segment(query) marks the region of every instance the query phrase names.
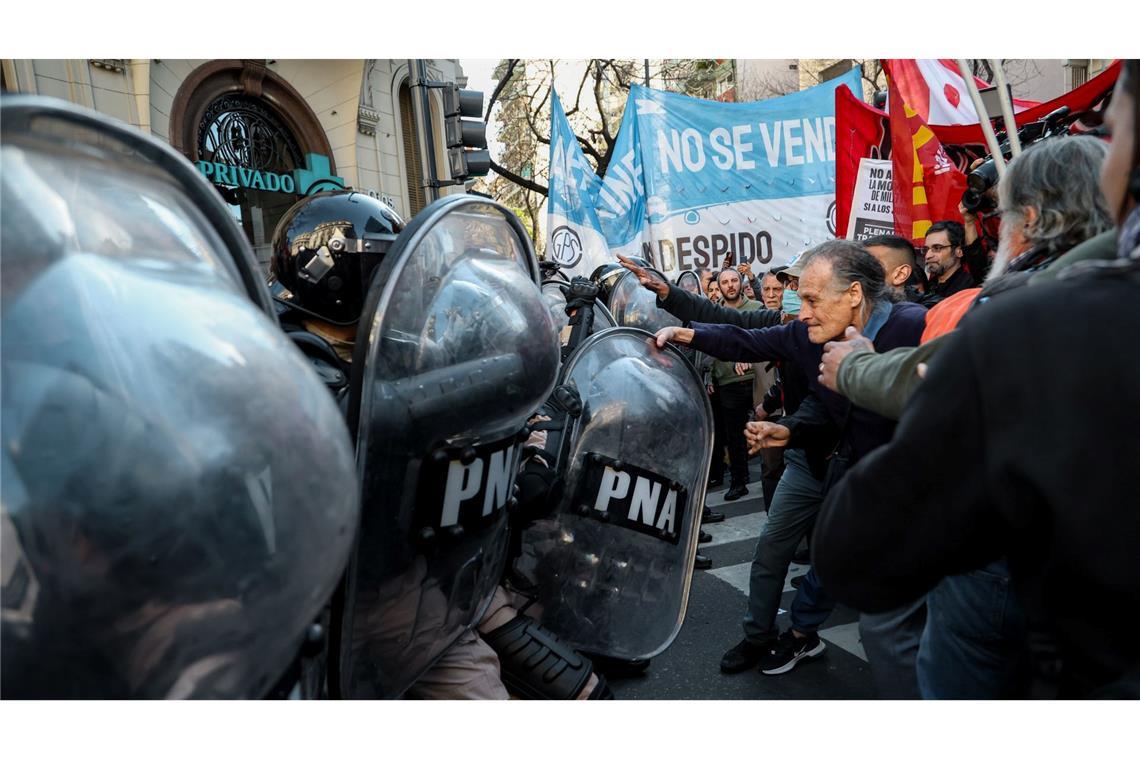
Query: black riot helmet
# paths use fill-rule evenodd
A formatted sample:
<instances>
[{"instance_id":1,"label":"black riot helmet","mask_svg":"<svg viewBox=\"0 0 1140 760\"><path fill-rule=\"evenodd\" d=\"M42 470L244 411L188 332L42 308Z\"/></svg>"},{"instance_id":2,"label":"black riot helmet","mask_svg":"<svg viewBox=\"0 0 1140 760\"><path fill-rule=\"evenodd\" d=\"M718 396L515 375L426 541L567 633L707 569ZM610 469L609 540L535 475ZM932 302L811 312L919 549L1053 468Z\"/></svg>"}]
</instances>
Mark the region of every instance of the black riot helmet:
<instances>
[{"instance_id":1,"label":"black riot helmet","mask_svg":"<svg viewBox=\"0 0 1140 760\"><path fill-rule=\"evenodd\" d=\"M300 200L285 213L276 227L272 241L271 275L293 296L287 301L293 306L331 323L342 325L358 322L372 274L404 226L402 219L386 204L368 195L353 191L319 192Z\"/></svg>"},{"instance_id":2,"label":"black riot helmet","mask_svg":"<svg viewBox=\"0 0 1140 760\"><path fill-rule=\"evenodd\" d=\"M293 661L345 569L359 515L352 451L340 412L322 383L273 320L272 305L249 246L216 192L183 156L133 127L55 99L8 95L0 100L0 303L0 416L0 548L3 595L0 622L0 698L253 698L265 695Z\"/></svg>"},{"instance_id":3,"label":"black riot helmet","mask_svg":"<svg viewBox=\"0 0 1140 760\"><path fill-rule=\"evenodd\" d=\"M610 263L604 264L596 268L590 276L589 280L600 288L599 300L608 306L610 296L612 289L618 278L627 271L621 264L615 261Z\"/></svg>"}]
</instances>

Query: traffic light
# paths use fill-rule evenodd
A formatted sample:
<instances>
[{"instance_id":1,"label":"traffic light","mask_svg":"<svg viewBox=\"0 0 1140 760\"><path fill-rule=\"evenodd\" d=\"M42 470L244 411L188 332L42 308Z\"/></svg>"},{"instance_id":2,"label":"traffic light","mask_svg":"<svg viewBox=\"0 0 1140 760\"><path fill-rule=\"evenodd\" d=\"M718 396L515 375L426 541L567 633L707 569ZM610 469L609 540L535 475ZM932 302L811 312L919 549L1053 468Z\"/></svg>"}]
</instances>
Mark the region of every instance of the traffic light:
<instances>
[{"instance_id":1,"label":"traffic light","mask_svg":"<svg viewBox=\"0 0 1140 760\"><path fill-rule=\"evenodd\" d=\"M486 124L482 120L483 92L461 89L457 85L449 83L442 88L445 122L445 130L450 168L452 178L459 180L469 177L484 176L490 171L490 155L486 147Z\"/></svg>"}]
</instances>

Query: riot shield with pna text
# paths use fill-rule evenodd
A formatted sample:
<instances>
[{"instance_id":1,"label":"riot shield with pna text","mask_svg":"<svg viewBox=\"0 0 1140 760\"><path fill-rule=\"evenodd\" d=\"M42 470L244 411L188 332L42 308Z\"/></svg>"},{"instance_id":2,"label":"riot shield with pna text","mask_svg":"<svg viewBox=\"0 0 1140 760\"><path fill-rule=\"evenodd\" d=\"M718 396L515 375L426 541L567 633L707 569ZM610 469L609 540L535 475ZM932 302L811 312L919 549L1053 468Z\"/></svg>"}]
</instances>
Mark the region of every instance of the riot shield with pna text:
<instances>
[{"instance_id":1,"label":"riot shield with pna text","mask_svg":"<svg viewBox=\"0 0 1140 760\"><path fill-rule=\"evenodd\" d=\"M559 355L555 327L539 287L539 270L526 234L513 214L498 204L470 196L450 196L429 206L401 233L377 271L362 316L355 349L348 415L349 428L355 430L362 511L361 526L341 608L334 611L334 664L329 675L333 696L367 698L399 696L462 634L478 622L501 576L506 554L507 515L527 419L548 398L557 377Z\"/></svg>"},{"instance_id":2,"label":"riot shield with pna text","mask_svg":"<svg viewBox=\"0 0 1140 760\"><path fill-rule=\"evenodd\" d=\"M531 524L522 537L522 551L514 570L535 588L543 623L576 648L622 659L650 658L667 648L683 623L695 555L712 446L713 424L710 404L696 371L675 347L657 349L650 334L634 328L615 327L592 335L565 363L560 382L576 389L583 407L563 442L564 486L552 515Z\"/></svg>"}]
</instances>

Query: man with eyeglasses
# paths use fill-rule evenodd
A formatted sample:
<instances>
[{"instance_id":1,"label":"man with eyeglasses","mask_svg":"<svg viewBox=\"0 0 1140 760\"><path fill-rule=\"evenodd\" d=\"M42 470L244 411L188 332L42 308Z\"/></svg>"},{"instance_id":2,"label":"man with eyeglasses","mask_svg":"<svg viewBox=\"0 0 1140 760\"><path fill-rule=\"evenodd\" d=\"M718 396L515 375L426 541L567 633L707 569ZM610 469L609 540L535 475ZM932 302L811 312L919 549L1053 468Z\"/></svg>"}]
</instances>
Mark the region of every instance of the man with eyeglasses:
<instances>
[{"instance_id":1,"label":"man with eyeglasses","mask_svg":"<svg viewBox=\"0 0 1140 760\"><path fill-rule=\"evenodd\" d=\"M962 266L965 232L962 224L954 221L938 221L931 226L926 235L923 248L924 261L929 279L929 286L927 294L920 302L928 308L957 292L977 286L974 279Z\"/></svg>"}]
</instances>

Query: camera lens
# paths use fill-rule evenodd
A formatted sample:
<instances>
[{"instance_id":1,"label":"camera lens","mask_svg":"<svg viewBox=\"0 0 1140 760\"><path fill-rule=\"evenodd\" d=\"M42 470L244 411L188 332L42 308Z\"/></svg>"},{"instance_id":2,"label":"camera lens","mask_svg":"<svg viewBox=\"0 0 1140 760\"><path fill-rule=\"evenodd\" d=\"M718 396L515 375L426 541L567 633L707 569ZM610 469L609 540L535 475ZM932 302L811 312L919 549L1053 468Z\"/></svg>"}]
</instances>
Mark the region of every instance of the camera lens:
<instances>
[{"instance_id":1,"label":"camera lens","mask_svg":"<svg viewBox=\"0 0 1140 760\"><path fill-rule=\"evenodd\" d=\"M976 213L978 210L982 196L977 192L971 189L967 189L963 194L961 202L963 207L970 213Z\"/></svg>"}]
</instances>

